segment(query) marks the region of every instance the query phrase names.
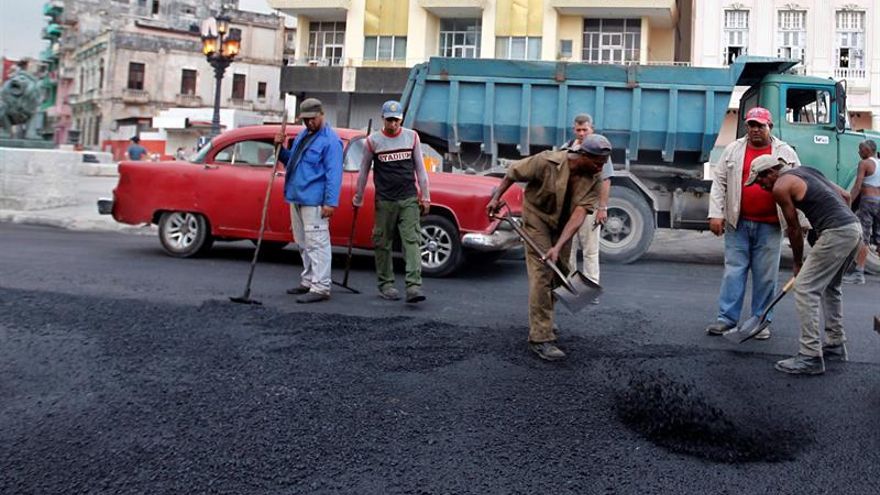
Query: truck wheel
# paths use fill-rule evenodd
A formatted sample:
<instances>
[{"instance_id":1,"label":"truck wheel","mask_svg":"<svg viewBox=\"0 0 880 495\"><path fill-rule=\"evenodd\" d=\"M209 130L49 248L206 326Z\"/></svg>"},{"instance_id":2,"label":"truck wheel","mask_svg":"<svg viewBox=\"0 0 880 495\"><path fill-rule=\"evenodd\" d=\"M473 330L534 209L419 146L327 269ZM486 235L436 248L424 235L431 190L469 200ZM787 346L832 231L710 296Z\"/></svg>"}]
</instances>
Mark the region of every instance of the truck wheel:
<instances>
[{"instance_id":1,"label":"truck wheel","mask_svg":"<svg viewBox=\"0 0 880 495\"><path fill-rule=\"evenodd\" d=\"M183 258L192 257L203 253L210 249L213 241L207 221L203 215L187 212L164 212L158 221L160 242L167 253L172 256Z\"/></svg>"},{"instance_id":2,"label":"truck wheel","mask_svg":"<svg viewBox=\"0 0 880 495\"><path fill-rule=\"evenodd\" d=\"M427 276L434 277L445 277L455 272L460 266L464 258L462 252L459 232L456 226L448 219L439 215L427 215L421 219L421 255L422 273Z\"/></svg>"},{"instance_id":3,"label":"truck wheel","mask_svg":"<svg viewBox=\"0 0 880 495\"><path fill-rule=\"evenodd\" d=\"M621 263L630 263L635 261L645 253L652 242L655 228L652 209L641 194L628 188L619 186L613 186L610 195L608 209L608 218L602 229L602 237L600 241L601 259Z\"/></svg>"}]
</instances>

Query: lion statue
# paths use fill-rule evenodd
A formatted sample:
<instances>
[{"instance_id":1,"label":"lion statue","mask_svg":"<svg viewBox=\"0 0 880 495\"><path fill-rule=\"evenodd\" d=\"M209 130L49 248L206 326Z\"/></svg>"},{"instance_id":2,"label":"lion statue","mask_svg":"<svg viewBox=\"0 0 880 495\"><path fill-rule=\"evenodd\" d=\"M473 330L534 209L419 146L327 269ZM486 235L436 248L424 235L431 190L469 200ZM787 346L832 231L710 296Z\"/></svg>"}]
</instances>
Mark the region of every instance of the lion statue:
<instances>
[{"instance_id":1,"label":"lion statue","mask_svg":"<svg viewBox=\"0 0 880 495\"><path fill-rule=\"evenodd\" d=\"M33 75L21 69L4 82L0 91L0 135L8 137L15 137L13 133L13 126L23 126L23 139L38 139L37 130L37 121L36 117L42 98L42 90L38 79ZM22 134L21 129L18 134Z\"/></svg>"}]
</instances>

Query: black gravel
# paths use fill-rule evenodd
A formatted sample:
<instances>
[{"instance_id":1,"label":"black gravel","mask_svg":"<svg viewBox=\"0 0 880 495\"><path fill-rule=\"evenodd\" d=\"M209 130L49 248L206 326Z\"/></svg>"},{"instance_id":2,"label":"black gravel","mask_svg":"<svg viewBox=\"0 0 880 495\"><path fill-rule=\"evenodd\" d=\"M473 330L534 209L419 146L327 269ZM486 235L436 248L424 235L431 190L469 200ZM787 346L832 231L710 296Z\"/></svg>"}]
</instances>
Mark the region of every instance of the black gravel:
<instances>
[{"instance_id":1,"label":"black gravel","mask_svg":"<svg viewBox=\"0 0 880 495\"><path fill-rule=\"evenodd\" d=\"M653 323L636 314L597 310L585 317L584 328L563 327L561 342L571 359L559 364L543 363L527 352L521 322L485 327L444 324L413 317L370 318L282 311L215 301L196 306L0 288L0 493L734 493L748 490L764 493L802 493L806 486L821 493L877 493L880 487L878 367L869 365L830 366L826 377L798 380L772 373L770 357L683 347L640 344ZM601 336L589 328L613 329Z\"/></svg>"}]
</instances>

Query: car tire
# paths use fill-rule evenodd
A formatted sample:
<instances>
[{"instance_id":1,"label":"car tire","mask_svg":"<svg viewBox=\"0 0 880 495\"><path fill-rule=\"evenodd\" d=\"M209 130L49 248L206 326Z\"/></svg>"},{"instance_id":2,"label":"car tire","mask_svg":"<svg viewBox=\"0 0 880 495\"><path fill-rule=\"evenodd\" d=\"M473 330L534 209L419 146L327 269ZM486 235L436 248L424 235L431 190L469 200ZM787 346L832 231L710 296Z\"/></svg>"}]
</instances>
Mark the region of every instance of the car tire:
<instances>
[{"instance_id":1,"label":"car tire","mask_svg":"<svg viewBox=\"0 0 880 495\"><path fill-rule=\"evenodd\" d=\"M655 228L653 213L650 206L641 194L629 188L618 186L612 186L608 207L608 218L601 231L600 248L600 255L602 260L620 263L630 263L635 261L647 251L653 239Z\"/></svg>"},{"instance_id":2,"label":"car tire","mask_svg":"<svg viewBox=\"0 0 880 495\"><path fill-rule=\"evenodd\" d=\"M160 241L167 254L175 257L184 258L196 256L208 251L212 245L214 240L210 233L210 229L207 221L203 215L195 213L175 211L176 212L164 212L160 217L158 224Z\"/></svg>"},{"instance_id":3,"label":"car tire","mask_svg":"<svg viewBox=\"0 0 880 495\"><path fill-rule=\"evenodd\" d=\"M453 222L441 215L427 215L421 219L421 248L422 272L425 276L434 277L446 277L455 272L461 265L464 259L459 231Z\"/></svg>"}]
</instances>

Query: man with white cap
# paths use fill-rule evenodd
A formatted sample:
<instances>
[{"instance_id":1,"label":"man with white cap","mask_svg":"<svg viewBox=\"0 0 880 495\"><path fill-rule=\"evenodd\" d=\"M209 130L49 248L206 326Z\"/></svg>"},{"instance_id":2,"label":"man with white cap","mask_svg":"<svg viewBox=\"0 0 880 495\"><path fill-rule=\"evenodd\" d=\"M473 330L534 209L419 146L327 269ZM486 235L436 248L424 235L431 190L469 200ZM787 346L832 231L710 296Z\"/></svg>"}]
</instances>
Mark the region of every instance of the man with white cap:
<instances>
[{"instance_id":1,"label":"man with white cap","mask_svg":"<svg viewBox=\"0 0 880 495\"><path fill-rule=\"evenodd\" d=\"M791 245L796 279L794 287L795 302L801 325L800 347L797 356L776 362L775 369L790 374L820 374L825 372L824 357L847 360L841 301L841 285L844 272L854 258L859 247L862 233L859 220L851 210L849 193L827 179L817 170L806 166L787 170L788 163L780 157L763 156L753 161L746 185L756 184L764 190L772 193L775 202L780 206L787 224L786 232ZM803 258L803 233L799 223L797 210L803 212L818 237L805 262ZM825 339L823 343L820 333L820 301L824 317Z\"/></svg>"},{"instance_id":2,"label":"man with white cap","mask_svg":"<svg viewBox=\"0 0 880 495\"><path fill-rule=\"evenodd\" d=\"M420 213L427 214L430 208L429 184L422 156L419 137L416 132L401 126L403 116L401 104L393 99L383 103L382 115L384 123L383 128L367 137L353 204L356 209L362 205L365 188L372 168L375 188L375 216L373 232L373 239L375 246L375 263L380 297L389 300L400 299L399 291L394 287L395 283L391 253L395 232L399 232L405 261L405 302L418 303L426 299L422 290Z\"/></svg>"},{"instance_id":3,"label":"man with white cap","mask_svg":"<svg viewBox=\"0 0 880 495\"><path fill-rule=\"evenodd\" d=\"M562 273L567 273L572 238L590 213L598 207L602 180L601 171L612 150L610 142L603 135L593 134L585 137L577 148L542 152L511 164L504 178L486 207L488 215L495 215L501 208L501 196L516 182L526 182L522 214L523 228L545 254L543 259L527 243L526 248L526 261L529 284L529 348L542 359L550 361L565 359L565 353L555 345L557 338L553 323L554 302L551 289L558 283L552 269L546 265L544 259L561 265Z\"/></svg>"},{"instance_id":4,"label":"man with white cap","mask_svg":"<svg viewBox=\"0 0 880 495\"><path fill-rule=\"evenodd\" d=\"M793 148L770 134L773 126L771 111L761 107L752 107L745 115L747 134L727 146L713 169L713 181L710 194L709 219L711 231L717 236L724 235L724 270L719 297L719 308L716 320L705 329L709 335L720 335L737 325L741 315L749 272L752 278L751 310L753 315L761 314L772 300L776 291L781 250L781 217L771 194L755 186L744 186L753 160L766 155L779 156L794 165L799 165L799 159ZM756 339L770 338L769 326L757 335Z\"/></svg>"}]
</instances>

